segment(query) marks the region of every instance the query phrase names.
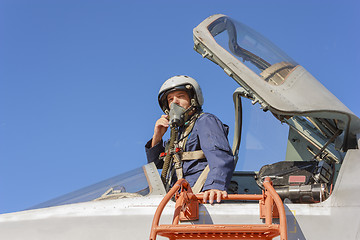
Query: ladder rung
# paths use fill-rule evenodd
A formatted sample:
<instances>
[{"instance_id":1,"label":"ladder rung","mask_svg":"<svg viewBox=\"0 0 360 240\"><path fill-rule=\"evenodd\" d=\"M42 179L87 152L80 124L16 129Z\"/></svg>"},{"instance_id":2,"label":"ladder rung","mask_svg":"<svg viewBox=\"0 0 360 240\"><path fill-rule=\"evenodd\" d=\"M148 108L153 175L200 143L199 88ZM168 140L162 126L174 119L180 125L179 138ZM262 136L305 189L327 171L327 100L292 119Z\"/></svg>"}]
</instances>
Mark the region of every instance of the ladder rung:
<instances>
[{"instance_id":1,"label":"ladder rung","mask_svg":"<svg viewBox=\"0 0 360 240\"><path fill-rule=\"evenodd\" d=\"M279 235L279 225L274 224L270 225L209 225L201 224L203 225L162 225L158 227L158 234L161 236L170 238L175 236L175 238L182 239L250 239L270 239Z\"/></svg>"}]
</instances>

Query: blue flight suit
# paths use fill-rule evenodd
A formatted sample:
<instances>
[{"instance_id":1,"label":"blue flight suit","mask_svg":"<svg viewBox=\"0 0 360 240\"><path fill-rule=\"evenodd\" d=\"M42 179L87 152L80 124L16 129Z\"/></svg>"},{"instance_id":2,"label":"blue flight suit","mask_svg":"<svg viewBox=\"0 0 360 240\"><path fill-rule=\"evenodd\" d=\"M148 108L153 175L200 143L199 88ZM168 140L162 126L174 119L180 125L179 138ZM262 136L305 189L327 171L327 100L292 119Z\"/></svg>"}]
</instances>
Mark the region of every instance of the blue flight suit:
<instances>
[{"instance_id":1,"label":"blue flight suit","mask_svg":"<svg viewBox=\"0 0 360 240\"><path fill-rule=\"evenodd\" d=\"M211 189L226 190L229 185L234 169L234 159L227 137L228 131L228 127L221 122L215 115L208 113L203 113L197 119L185 145L185 152L191 151L202 150L206 158L207 159L198 159L186 161L183 161L183 177L189 182L190 186L193 186L208 163L210 168L207 179L203 187L202 191ZM151 139L145 146L148 162L154 162L159 170L163 165L163 160L159 160L159 154L165 151L165 143L162 141L153 147L151 149Z\"/></svg>"}]
</instances>

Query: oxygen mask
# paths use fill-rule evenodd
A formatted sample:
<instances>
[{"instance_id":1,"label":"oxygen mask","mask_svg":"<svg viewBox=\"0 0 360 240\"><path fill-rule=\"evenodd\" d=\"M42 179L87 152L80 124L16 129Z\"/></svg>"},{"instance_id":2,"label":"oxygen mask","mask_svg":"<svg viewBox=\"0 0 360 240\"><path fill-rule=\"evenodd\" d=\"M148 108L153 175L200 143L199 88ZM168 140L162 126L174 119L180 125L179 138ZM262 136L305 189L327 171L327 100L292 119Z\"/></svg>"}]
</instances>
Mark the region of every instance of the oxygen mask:
<instances>
[{"instance_id":1,"label":"oxygen mask","mask_svg":"<svg viewBox=\"0 0 360 240\"><path fill-rule=\"evenodd\" d=\"M169 119L169 123L171 127L178 127L183 125L185 121L185 115L186 109L182 107L175 103L172 103L170 106Z\"/></svg>"}]
</instances>

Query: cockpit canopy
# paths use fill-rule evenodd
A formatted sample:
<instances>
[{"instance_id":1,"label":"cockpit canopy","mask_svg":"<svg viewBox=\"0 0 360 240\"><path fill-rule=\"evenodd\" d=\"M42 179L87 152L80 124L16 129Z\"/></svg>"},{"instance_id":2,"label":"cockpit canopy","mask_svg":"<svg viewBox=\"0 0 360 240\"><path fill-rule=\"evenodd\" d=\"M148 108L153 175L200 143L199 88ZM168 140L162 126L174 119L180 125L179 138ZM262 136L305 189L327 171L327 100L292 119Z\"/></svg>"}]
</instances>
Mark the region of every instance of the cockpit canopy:
<instances>
[{"instance_id":1,"label":"cockpit canopy","mask_svg":"<svg viewBox=\"0 0 360 240\"><path fill-rule=\"evenodd\" d=\"M127 198L139 197L153 195L165 195L165 189L163 185L154 163L151 163L139 168L121 174L100 182L78 190L64 195L29 208L30 209L34 209L50 207L84 202Z\"/></svg>"},{"instance_id":2,"label":"cockpit canopy","mask_svg":"<svg viewBox=\"0 0 360 240\"><path fill-rule=\"evenodd\" d=\"M211 23L208 27L209 31L215 39L217 43L233 54L237 59L245 64L249 68L259 75L267 82L274 85L281 85L290 71L298 65L295 61L288 56L282 50L278 48L264 37L245 25L241 23L232 20L226 17L222 17Z\"/></svg>"},{"instance_id":3,"label":"cockpit canopy","mask_svg":"<svg viewBox=\"0 0 360 240\"><path fill-rule=\"evenodd\" d=\"M355 135L360 132L360 119L356 116L339 100L308 72L285 53L261 35L243 24L235 21L225 15L217 14L206 19L194 29L194 47L196 51L217 64L242 87L240 91L242 96L251 99L255 103L259 103L264 111L270 110L277 119L290 125L290 128L299 132L303 131L297 125L304 118L327 140L319 147L321 148L330 140L338 142L336 148L345 151L349 148L356 148Z\"/></svg>"}]
</instances>

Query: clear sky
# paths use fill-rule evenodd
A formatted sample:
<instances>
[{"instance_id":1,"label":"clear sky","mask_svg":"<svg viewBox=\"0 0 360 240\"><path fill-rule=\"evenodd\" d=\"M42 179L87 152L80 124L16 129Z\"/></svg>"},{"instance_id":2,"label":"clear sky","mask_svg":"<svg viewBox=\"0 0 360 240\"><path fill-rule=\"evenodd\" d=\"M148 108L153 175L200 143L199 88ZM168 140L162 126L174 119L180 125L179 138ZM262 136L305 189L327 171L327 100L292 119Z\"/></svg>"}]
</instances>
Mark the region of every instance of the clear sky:
<instances>
[{"instance_id":1,"label":"clear sky","mask_svg":"<svg viewBox=\"0 0 360 240\"><path fill-rule=\"evenodd\" d=\"M18 211L146 164L144 145L152 135L154 122L162 113L157 103L157 95L160 85L172 75L185 74L192 76L201 84L205 98L204 110L214 113L227 124L233 125L232 93L237 86L218 66L203 58L193 50L192 30L205 18L216 13L225 14L246 24L267 37L308 70L356 114L360 115L359 97L360 35L360 2L355 0L279 1L212 0L152 1L70 0L54 1L0 0L0 213Z\"/></svg>"}]
</instances>

